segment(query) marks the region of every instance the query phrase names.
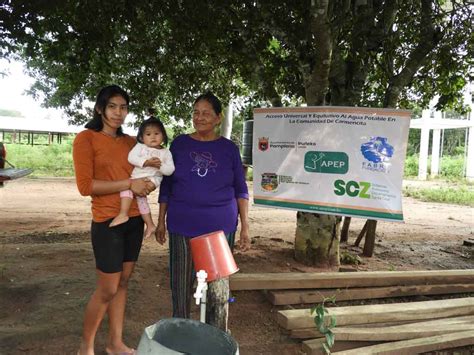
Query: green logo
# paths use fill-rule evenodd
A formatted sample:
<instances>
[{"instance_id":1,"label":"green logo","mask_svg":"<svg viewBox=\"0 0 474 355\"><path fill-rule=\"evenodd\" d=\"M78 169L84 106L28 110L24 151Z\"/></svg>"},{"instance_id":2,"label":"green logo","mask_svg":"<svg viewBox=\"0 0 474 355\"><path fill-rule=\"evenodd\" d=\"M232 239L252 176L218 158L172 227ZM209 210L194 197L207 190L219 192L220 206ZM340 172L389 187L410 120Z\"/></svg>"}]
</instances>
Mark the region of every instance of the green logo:
<instances>
[{"instance_id":1,"label":"green logo","mask_svg":"<svg viewBox=\"0 0 474 355\"><path fill-rule=\"evenodd\" d=\"M322 173L337 174L346 174L349 168L348 157L346 153L342 152L330 152L314 151L310 151L305 154L304 161L304 167L305 171L310 172Z\"/></svg>"},{"instance_id":2,"label":"green logo","mask_svg":"<svg viewBox=\"0 0 474 355\"><path fill-rule=\"evenodd\" d=\"M343 196L346 194L351 197L357 197L369 199L371 198L370 193L371 182L358 182L350 180L346 182L346 181L339 179L334 182L334 193L339 196Z\"/></svg>"}]
</instances>

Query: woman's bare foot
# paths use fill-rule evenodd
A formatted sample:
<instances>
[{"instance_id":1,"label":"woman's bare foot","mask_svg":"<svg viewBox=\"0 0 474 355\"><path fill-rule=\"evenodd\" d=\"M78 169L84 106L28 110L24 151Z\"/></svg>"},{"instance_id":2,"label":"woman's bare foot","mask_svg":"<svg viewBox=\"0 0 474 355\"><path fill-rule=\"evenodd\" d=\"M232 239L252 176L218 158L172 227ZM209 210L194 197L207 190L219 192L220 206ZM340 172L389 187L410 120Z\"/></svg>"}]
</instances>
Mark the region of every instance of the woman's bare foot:
<instances>
[{"instance_id":1,"label":"woman's bare foot","mask_svg":"<svg viewBox=\"0 0 474 355\"><path fill-rule=\"evenodd\" d=\"M124 344L122 343L121 345L113 346L107 346L105 350L108 355L134 355L136 354L136 350L128 347Z\"/></svg>"},{"instance_id":2,"label":"woman's bare foot","mask_svg":"<svg viewBox=\"0 0 474 355\"><path fill-rule=\"evenodd\" d=\"M126 215L119 214L119 215L115 217L112 221L109 226L112 227L125 223L129 220L129 217Z\"/></svg>"},{"instance_id":3,"label":"woman's bare foot","mask_svg":"<svg viewBox=\"0 0 474 355\"><path fill-rule=\"evenodd\" d=\"M150 226L147 226L144 235L144 239L148 239L151 236L155 234L156 229L157 229L155 225L154 224Z\"/></svg>"},{"instance_id":4,"label":"woman's bare foot","mask_svg":"<svg viewBox=\"0 0 474 355\"><path fill-rule=\"evenodd\" d=\"M85 344L81 343L80 348L77 353L77 355L94 355L94 349L92 348L88 348Z\"/></svg>"}]
</instances>

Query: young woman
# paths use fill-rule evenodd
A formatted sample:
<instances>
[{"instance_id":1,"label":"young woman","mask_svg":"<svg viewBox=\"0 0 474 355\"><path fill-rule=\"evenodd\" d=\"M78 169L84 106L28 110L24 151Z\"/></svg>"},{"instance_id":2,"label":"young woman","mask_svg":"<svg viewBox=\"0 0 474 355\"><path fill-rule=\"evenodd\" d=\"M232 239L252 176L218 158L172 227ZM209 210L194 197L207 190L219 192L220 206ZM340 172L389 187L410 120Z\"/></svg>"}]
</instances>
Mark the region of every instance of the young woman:
<instances>
[{"instance_id":1,"label":"young woman","mask_svg":"<svg viewBox=\"0 0 474 355\"><path fill-rule=\"evenodd\" d=\"M128 113L129 95L119 87L114 85L101 88L96 100L93 119L84 127L88 128L77 135L73 144L73 156L77 187L82 196L92 196L92 213L91 236L96 265L97 284L85 311L82 339L78 355L94 355L94 339L103 317L107 312L109 323L109 331L106 349L107 354L135 354L134 350L123 343L122 335L128 282L139 254L142 242L144 225L135 200L130 208L128 221L116 227L109 227L110 222L120 211L120 192L129 189L137 196L144 196L154 190L155 186L148 178L134 179L129 178L133 168L128 161L128 154L136 142L134 138L124 134L121 127ZM152 165L159 168L161 162L154 160Z\"/></svg>"}]
</instances>

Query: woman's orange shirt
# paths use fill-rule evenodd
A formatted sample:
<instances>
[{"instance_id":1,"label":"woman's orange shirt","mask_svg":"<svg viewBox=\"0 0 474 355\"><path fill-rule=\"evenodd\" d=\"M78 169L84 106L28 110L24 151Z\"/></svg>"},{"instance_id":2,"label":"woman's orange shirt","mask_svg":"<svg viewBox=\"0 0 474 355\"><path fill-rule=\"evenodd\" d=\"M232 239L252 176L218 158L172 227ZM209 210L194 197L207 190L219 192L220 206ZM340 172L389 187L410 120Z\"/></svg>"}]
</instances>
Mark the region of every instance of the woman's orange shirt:
<instances>
[{"instance_id":1,"label":"woman's orange shirt","mask_svg":"<svg viewBox=\"0 0 474 355\"><path fill-rule=\"evenodd\" d=\"M95 222L103 222L116 216L120 210L120 196L118 192L104 195L92 195L92 180L112 181L128 179L134 167L128 161L128 153L136 143L135 139L127 135L116 137L111 137L89 129L79 133L76 137L73 144L73 157L77 187L82 196L91 196L92 200L92 217ZM129 216L131 217L140 215L135 198L129 211Z\"/></svg>"}]
</instances>

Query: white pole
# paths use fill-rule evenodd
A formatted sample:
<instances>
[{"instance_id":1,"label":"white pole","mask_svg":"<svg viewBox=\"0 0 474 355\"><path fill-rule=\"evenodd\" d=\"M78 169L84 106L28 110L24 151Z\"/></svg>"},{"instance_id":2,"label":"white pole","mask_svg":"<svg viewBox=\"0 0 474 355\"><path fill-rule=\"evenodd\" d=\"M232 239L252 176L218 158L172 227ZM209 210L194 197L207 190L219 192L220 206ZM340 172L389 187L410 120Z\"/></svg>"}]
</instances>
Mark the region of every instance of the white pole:
<instances>
[{"instance_id":1,"label":"white pole","mask_svg":"<svg viewBox=\"0 0 474 355\"><path fill-rule=\"evenodd\" d=\"M470 181L474 181L474 111L474 105L471 101L470 108L471 106L471 111L469 114L469 120L471 125L469 128L469 135L466 150L467 148L466 167L466 178Z\"/></svg>"},{"instance_id":2,"label":"white pole","mask_svg":"<svg viewBox=\"0 0 474 355\"><path fill-rule=\"evenodd\" d=\"M439 174L440 168L439 170L440 160L440 144L441 130L439 129L434 129L433 132L432 144L431 159L431 176L436 176ZM441 112L439 111L435 111L434 116L435 120L439 120L443 117L441 117Z\"/></svg>"},{"instance_id":3,"label":"white pole","mask_svg":"<svg viewBox=\"0 0 474 355\"><path fill-rule=\"evenodd\" d=\"M420 148L419 164L418 177L419 180L426 180L427 176L428 153L429 145L429 134L430 130L429 126L430 122L430 109L426 109L422 111L422 115L423 125L421 129Z\"/></svg>"},{"instance_id":4,"label":"white pole","mask_svg":"<svg viewBox=\"0 0 474 355\"><path fill-rule=\"evenodd\" d=\"M230 139L232 130L233 116L233 107L232 100L229 100L228 109L227 107L226 113L223 119L223 121L221 127L221 135L226 138Z\"/></svg>"}]
</instances>

